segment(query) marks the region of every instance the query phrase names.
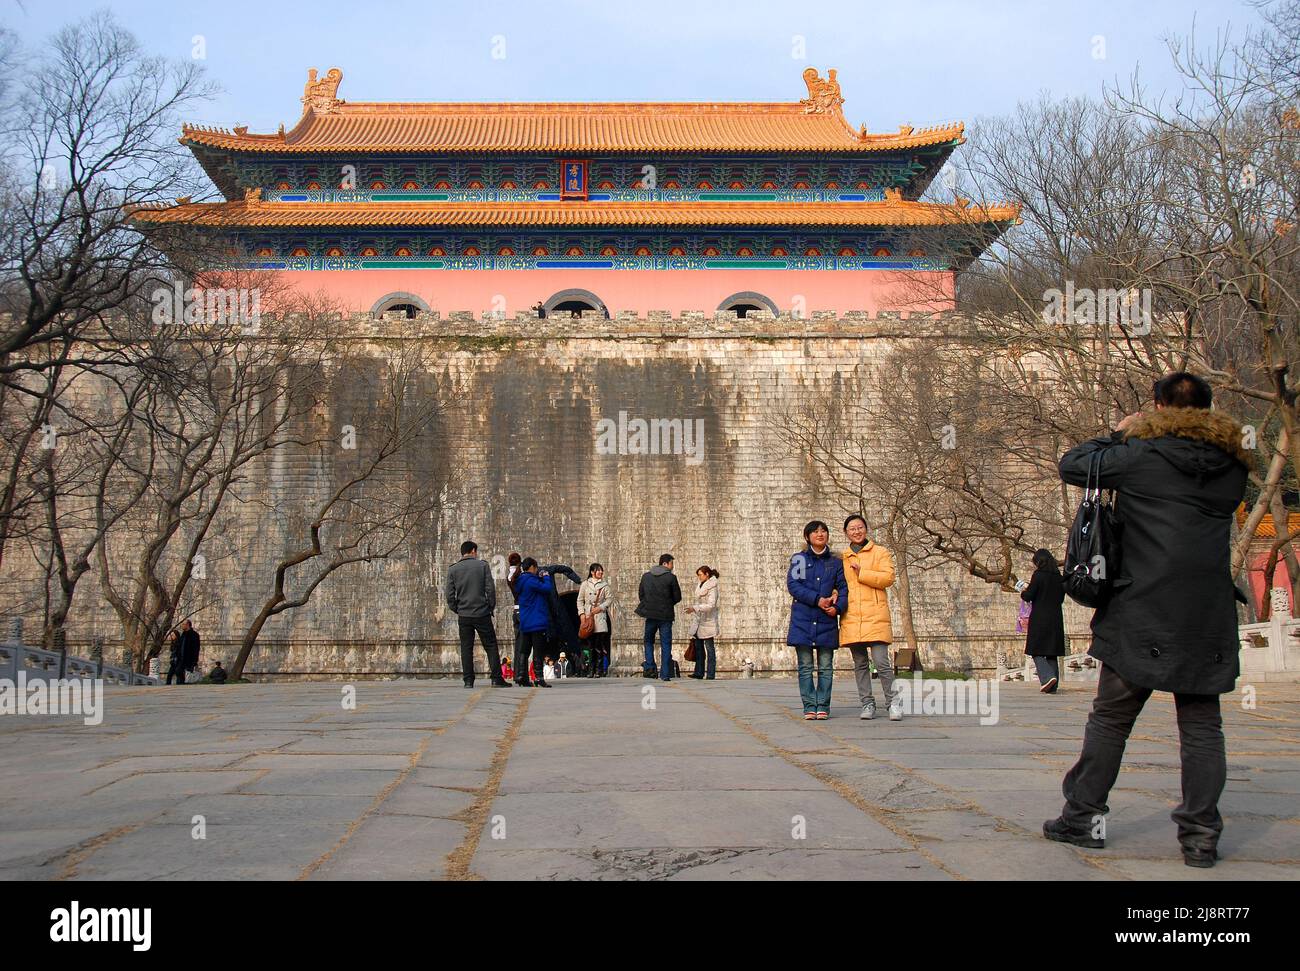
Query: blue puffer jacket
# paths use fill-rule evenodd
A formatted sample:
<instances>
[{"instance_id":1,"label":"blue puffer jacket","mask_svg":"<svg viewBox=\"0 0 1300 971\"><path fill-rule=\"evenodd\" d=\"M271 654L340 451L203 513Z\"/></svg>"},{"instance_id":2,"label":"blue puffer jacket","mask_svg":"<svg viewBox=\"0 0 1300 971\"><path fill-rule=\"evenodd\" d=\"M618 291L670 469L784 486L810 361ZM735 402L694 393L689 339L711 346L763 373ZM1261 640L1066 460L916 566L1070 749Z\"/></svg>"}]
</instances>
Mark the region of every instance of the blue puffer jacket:
<instances>
[{"instance_id":1,"label":"blue puffer jacket","mask_svg":"<svg viewBox=\"0 0 1300 971\"><path fill-rule=\"evenodd\" d=\"M552 582L535 573L525 572L519 575L514 590L519 608L521 633L546 632L550 622L548 598L553 591Z\"/></svg>"},{"instance_id":2,"label":"blue puffer jacket","mask_svg":"<svg viewBox=\"0 0 1300 971\"><path fill-rule=\"evenodd\" d=\"M793 646L836 649L838 645L839 616L848 606L848 590L842 559L827 547L820 555L813 552L810 546L792 557L787 575L787 589L793 598L787 644ZM833 617L825 613L817 604L818 599L838 593L835 605L838 613Z\"/></svg>"}]
</instances>

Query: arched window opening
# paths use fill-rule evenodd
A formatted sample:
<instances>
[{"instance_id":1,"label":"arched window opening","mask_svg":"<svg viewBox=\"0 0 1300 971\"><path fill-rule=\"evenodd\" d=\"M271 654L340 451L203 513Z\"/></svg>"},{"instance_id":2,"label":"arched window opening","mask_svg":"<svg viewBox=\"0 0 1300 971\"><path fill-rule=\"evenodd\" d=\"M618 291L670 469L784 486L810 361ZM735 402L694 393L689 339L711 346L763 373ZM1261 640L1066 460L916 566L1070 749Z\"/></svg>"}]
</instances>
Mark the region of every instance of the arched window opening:
<instances>
[{"instance_id":1,"label":"arched window opening","mask_svg":"<svg viewBox=\"0 0 1300 971\"><path fill-rule=\"evenodd\" d=\"M776 316L779 311L774 301L762 294L756 292L748 291L733 294L722 301L717 308L718 312L734 311L738 317L744 318L750 313L760 311L767 311Z\"/></svg>"},{"instance_id":2,"label":"arched window opening","mask_svg":"<svg viewBox=\"0 0 1300 971\"><path fill-rule=\"evenodd\" d=\"M578 316L585 311L595 311L609 319L609 312L604 302L591 291L579 289L572 289L556 293L543 304L545 316Z\"/></svg>"},{"instance_id":3,"label":"arched window opening","mask_svg":"<svg viewBox=\"0 0 1300 971\"><path fill-rule=\"evenodd\" d=\"M417 295L407 292L400 291L387 294L376 301L371 310L372 316L377 318L386 313L400 312L404 314L407 319L412 319L420 313L427 313L430 309L427 303Z\"/></svg>"}]
</instances>

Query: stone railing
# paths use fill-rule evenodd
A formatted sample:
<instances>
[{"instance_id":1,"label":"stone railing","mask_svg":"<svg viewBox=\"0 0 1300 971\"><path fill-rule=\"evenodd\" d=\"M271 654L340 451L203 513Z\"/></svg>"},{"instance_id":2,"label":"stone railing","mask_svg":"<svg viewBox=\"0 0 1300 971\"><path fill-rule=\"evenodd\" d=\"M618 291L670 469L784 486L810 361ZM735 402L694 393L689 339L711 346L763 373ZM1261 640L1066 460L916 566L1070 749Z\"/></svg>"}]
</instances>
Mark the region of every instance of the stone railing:
<instances>
[{"instance_id":1,"label":"stone railing","mask_svg":"<svg viewBox=\"0 0 1300 971\"><path fill-rule=\"evenodd\" d=\"M1270 681L1300 681L1300 620L1291 617L1288 611L1275 610L1269 621L1239 626L1241 676L1249 680Z\"/></svg>"},{"instance_id":2,"label":"stone railing","mask_svg":"<svg viewBox=\"0 0 1300 971\"><path fill-rule=\"evenodd\" d=\"M1061 656L1058 660L1059 682L1094 682L1098 680L1101 666L1098 661L1085 653L1077 653ZM1021 681L1027 683L1038 683L1037 671L1030 657L1023 656L1024 666L1009 667L1010 659L1001 653L998 657L997 678L1001 681Z\"/></svg>"},{"instance_id":3,"label":"stone railing","mask_svg":"<svg viewBox=\"0 0 1300 971\"><path fill-rule=\"evenodd\" d=\"M16 683L20 672L24 673L27 680L41 679L51 681L64 678L73 679L100 679L106 684L133 685L158 685L160 679L135 672L128 665L118 666L105 664L102 656L103 640L96 637L89 659L69 655L66 650L50 650L28 646L23 643L23 623L21 618L11 618L8 639L0 644L0 679Z\"/></svg>"}]
</instances>

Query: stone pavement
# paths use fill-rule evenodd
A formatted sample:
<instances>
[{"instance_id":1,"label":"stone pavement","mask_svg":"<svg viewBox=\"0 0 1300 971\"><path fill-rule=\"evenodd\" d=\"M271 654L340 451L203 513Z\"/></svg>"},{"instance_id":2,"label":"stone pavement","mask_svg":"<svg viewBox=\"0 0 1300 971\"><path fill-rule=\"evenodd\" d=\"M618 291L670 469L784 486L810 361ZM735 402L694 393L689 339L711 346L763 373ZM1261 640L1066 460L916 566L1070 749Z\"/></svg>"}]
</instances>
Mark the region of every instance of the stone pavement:
<instances>
[{"instance_id":1,"label":"stone pavement","mask_svg":"<svg viewBox=\"0 0 1300 971\"><path fill-rule=\"evenodd\" d=\"M1139 720L1111 806L1105 850L1082 850L1044 841L1038 828L1060 809L1059 780L1076 756L1093 688L1071 684L1053 698L1021 684L1001 687L999 724L982 727L972 716L911 716L900 722L860 722L851 678L837 680L831 720L811 724L800 719L796 684L791 679L657 682L567 680L547 689L465 689L453 681L358 682L355 711L342 706L344 686L336 683L107 689L104 723L92 727L71 716L0 715L0 879L721 879L1300 879L1300 685L1262 684L1252 712L1225 696L1230 776L1221 806L1227 821L1219 866L1207 872L1182 866L1170 817L1180 789L1172 699L1157 695ZM643 689L654 686L654 708L645 708Z\"/></svg>"}]
</instances>

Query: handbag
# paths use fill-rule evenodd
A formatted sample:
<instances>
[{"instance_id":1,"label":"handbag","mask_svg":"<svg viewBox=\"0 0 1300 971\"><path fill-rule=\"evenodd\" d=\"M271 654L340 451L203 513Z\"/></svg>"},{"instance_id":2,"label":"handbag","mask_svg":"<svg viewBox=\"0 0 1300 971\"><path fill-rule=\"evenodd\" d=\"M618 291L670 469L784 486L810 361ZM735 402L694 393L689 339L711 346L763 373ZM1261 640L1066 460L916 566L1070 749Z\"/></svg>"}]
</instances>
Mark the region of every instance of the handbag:
<instances>
[{"instance_id":1,"label":"handbag","mask_svg":"<svg viewBox=\"0 0 1300 971\"><path fill-rule=\"evenodd\" d=\"M697 640L696 636L692 636L684 653L683 657L685 661L692 662L696 660Z\"/></svg>"},{"instance_id":2,"label":"handbag","mask_svg":"<svg viewBox=\"0 0 1300 971\"><path fill-rule=\"evenodd\" d=\"M1121 552L1120 537L1121 525L1110 500L1103 497L1100 485L1100 467L1103 450L1097 450L1090 464L1084 497L1077 510L1068 538L1063 584L1067 595L1083 606L1096 608L1104 604L1113 591L1115 578L1119 575Z\"/></svg>"},{"instance_id":3,"label":"handbag","mask_svg":"<svg viewBox=\"0 0 1300 971\"><path fill-rule=\"evenodd\" d=\"M604 589L602 588L598 595L597 600L590 611L581 616L578 635L580 639L584 640L590 638L595 632L595 620L594 620L596 609L603 600L604 594Z\"/></svg>"}]
</instances>

